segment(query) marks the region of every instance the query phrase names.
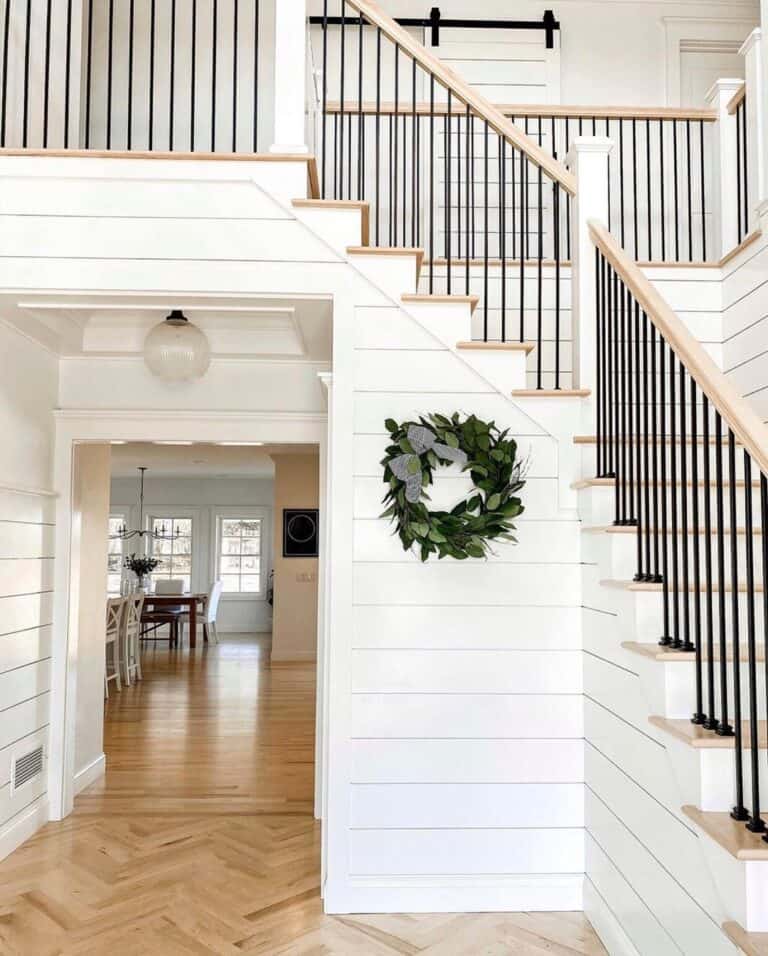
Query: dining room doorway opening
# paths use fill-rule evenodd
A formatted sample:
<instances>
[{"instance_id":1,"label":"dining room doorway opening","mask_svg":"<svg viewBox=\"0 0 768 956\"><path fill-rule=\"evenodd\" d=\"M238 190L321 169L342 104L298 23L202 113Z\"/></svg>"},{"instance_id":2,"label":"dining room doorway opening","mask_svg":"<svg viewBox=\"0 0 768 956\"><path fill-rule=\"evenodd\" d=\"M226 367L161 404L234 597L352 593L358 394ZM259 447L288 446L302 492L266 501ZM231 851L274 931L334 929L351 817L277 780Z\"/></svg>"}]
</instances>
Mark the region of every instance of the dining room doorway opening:
<instances>
[{"instance_id":1,"label":"dining room doorway opening","mask_svg":"<svg viewBox=\"0 0 768 956\"><path fill-rule=\"evenodd\" d=\"M315 778L316 752L322 750L318 720L318 649L322 642L324 533L324 421L306 427L308 441L283 443L232 438L212 440L110 438L71 441L70 493L69 523L68 578L68 685L76 692L67 700L71 735L65 737L71 805L76 814L160 814L183 818L195 814L252 825L254 865L263 864L274 850L267 818L291 808L303 854L292 877L308 890L320 884L320 802Z\"/></svg>"}]
</instances>

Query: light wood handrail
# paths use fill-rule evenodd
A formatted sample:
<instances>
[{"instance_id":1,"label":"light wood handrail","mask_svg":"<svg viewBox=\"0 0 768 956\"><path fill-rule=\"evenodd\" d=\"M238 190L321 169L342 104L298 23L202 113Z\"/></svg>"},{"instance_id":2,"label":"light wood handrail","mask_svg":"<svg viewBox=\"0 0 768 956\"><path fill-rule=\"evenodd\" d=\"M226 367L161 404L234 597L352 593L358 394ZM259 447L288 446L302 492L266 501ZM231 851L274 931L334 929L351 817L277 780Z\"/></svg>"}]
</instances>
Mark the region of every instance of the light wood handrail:
<instances>
[{"instance_id":1,"label":"light wood handrail","mask_svg":"<svg viewBox=\"0 0 768 956\"><path fill-rule=\"evenodd\" d=\"M495 107L507 117L552 118L598 120L613 119L670 120L716 122L718 114L714 110L702 109L684 109L661 107L626 107L511 104L499 104ZM383 115L396 115L407 116L414 112L412 100L402 100L396 104L390 100L377 105L375 101L365 101L361 104L356 101L344 101L344 114ZM342 113L342 104L338 101L329 101L326 105L326 112L331 115ZM420 116L432 113L429 102L417 101L415 113ZM447 103L439 103L434 106L434 116L445 116L448 112ZM450 115L461 116L466 115L466 107L453 103Z\"/></svg>"},{"instance_id":2,"label":"light wood handrail","mask_svg":"<svg viewBox=\"0 0 768 956\"><path fill-rule=\"evenodd\" d=\"M379 28L385 36L411 57L427 72L431 74L456 97L477 114L493 129L525 154L553 180L559 183L571 196L576 194L576 179L563 165L549 155L508 119L500 109L474 90L457 74L381 10L375 0L348 0L349 4L371 24Z\"/></svg>"},{"instance_id":3,"label":"light wood handrail","mask_svg":"<svg viewBox=\"0 0 768 956\"><path fill-rule=\"evenodd\" d=\"M741 104L742 104L746 97L746 84L743 84L739 90L735 93L729 101L726 108L729 115L735 114Z\"/></svg>"},{"instance_id":4,"label":"light wood handrail","mask_svg":"<svg viewBox=\"0 0 768 956\"><path fill-rule=\"evenodd\" d=\"M588 225L592 241L614 269L647 316L709 400L764 474L768 477L768 429L748 403L744 400L691 334L657 290L601 223L591 219Z\"/></svg>"}]
</instances>

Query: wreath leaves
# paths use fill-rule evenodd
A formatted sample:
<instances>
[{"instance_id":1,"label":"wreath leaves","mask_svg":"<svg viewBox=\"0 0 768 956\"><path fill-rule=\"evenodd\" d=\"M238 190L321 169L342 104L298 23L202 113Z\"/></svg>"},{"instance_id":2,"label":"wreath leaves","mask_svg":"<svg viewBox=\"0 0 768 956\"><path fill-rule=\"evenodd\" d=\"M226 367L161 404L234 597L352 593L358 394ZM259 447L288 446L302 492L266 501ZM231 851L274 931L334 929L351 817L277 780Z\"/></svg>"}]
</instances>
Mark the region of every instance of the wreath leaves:
<instances>
[{"instance_id":1,"label":"wreath leaves","mask_svg":"<svg viewBox=\"0 0 768 956\"><path fill-rule=\"evenodd\" d=\"M472 415L463 419L455 412L450 418L435 413L411 422L398 423L390 418L384 424L392 440L381 463L384 469L383 481L390 487L383 500L387 508L380 517L391 519L405 551L416 547L422 561L427 561L431 555L462 560L487 557L495 540L516 543L514 519L525 510L517 493L524 487L527 462L517 458L517 443L492 422L485 422ZM469 472L476 490L449 511L430 511L424 502L431 500L426 490L432 485L435 469L445 464L431 448L418 455L408 439L409 429L421 426L432 432L437 442L462 451L468 456L463 471ZM413 477L421 471L421 494L418 502L409 501L406 496L406 483L393 473L390 463L404 454L415 456L409 462L409 471Z\"/></svg>"}]
</instances>

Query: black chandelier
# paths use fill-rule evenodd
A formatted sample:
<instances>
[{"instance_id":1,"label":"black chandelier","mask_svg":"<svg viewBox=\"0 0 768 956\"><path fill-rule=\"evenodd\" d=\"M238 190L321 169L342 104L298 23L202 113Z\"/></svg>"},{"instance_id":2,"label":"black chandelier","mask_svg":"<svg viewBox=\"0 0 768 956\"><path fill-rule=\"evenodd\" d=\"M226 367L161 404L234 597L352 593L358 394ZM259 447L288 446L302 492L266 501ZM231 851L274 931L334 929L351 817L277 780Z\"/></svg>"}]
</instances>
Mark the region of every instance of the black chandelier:
<instances>
[{"instance_id":1,"label":"black chandelier","mask_svg":"<svg viewBox=\"0 0 768 956\"><path fill-rule=\"evenodd\" d=\"M110 535L110 539L129 540L136 537L142 540L175 540L181 535L173 532L173 526L169 532L164 522L158 531L144 527L144 483L145 473L148 469L144 465L137 468L140 474L139 485L139 529L129 530L124 522L115 534Z\"/></svg>"}]
</instances>

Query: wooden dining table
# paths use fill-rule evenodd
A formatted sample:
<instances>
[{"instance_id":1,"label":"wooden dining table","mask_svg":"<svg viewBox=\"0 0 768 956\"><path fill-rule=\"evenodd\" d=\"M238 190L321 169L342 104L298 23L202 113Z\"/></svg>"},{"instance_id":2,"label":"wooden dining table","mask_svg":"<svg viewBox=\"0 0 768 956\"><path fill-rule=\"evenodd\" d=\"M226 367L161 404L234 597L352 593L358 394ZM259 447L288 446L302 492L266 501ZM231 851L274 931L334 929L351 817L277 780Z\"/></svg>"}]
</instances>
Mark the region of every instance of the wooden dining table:
<instances>
[{"instance_id":1,"label":"wooden dining table","mask_svg":"<svg viewBox=\"0 0 768 956\"><path fill-rule=\"evenodd\" d=\"M190 634L189 641L190 648L196 648L198 608L204 612L208 597L207 593L196 593L186 592L179 594L146 594L144 602L144 610L159 609L171 607L180 607L188 609Z\"/></svg>"}]
</instances>

